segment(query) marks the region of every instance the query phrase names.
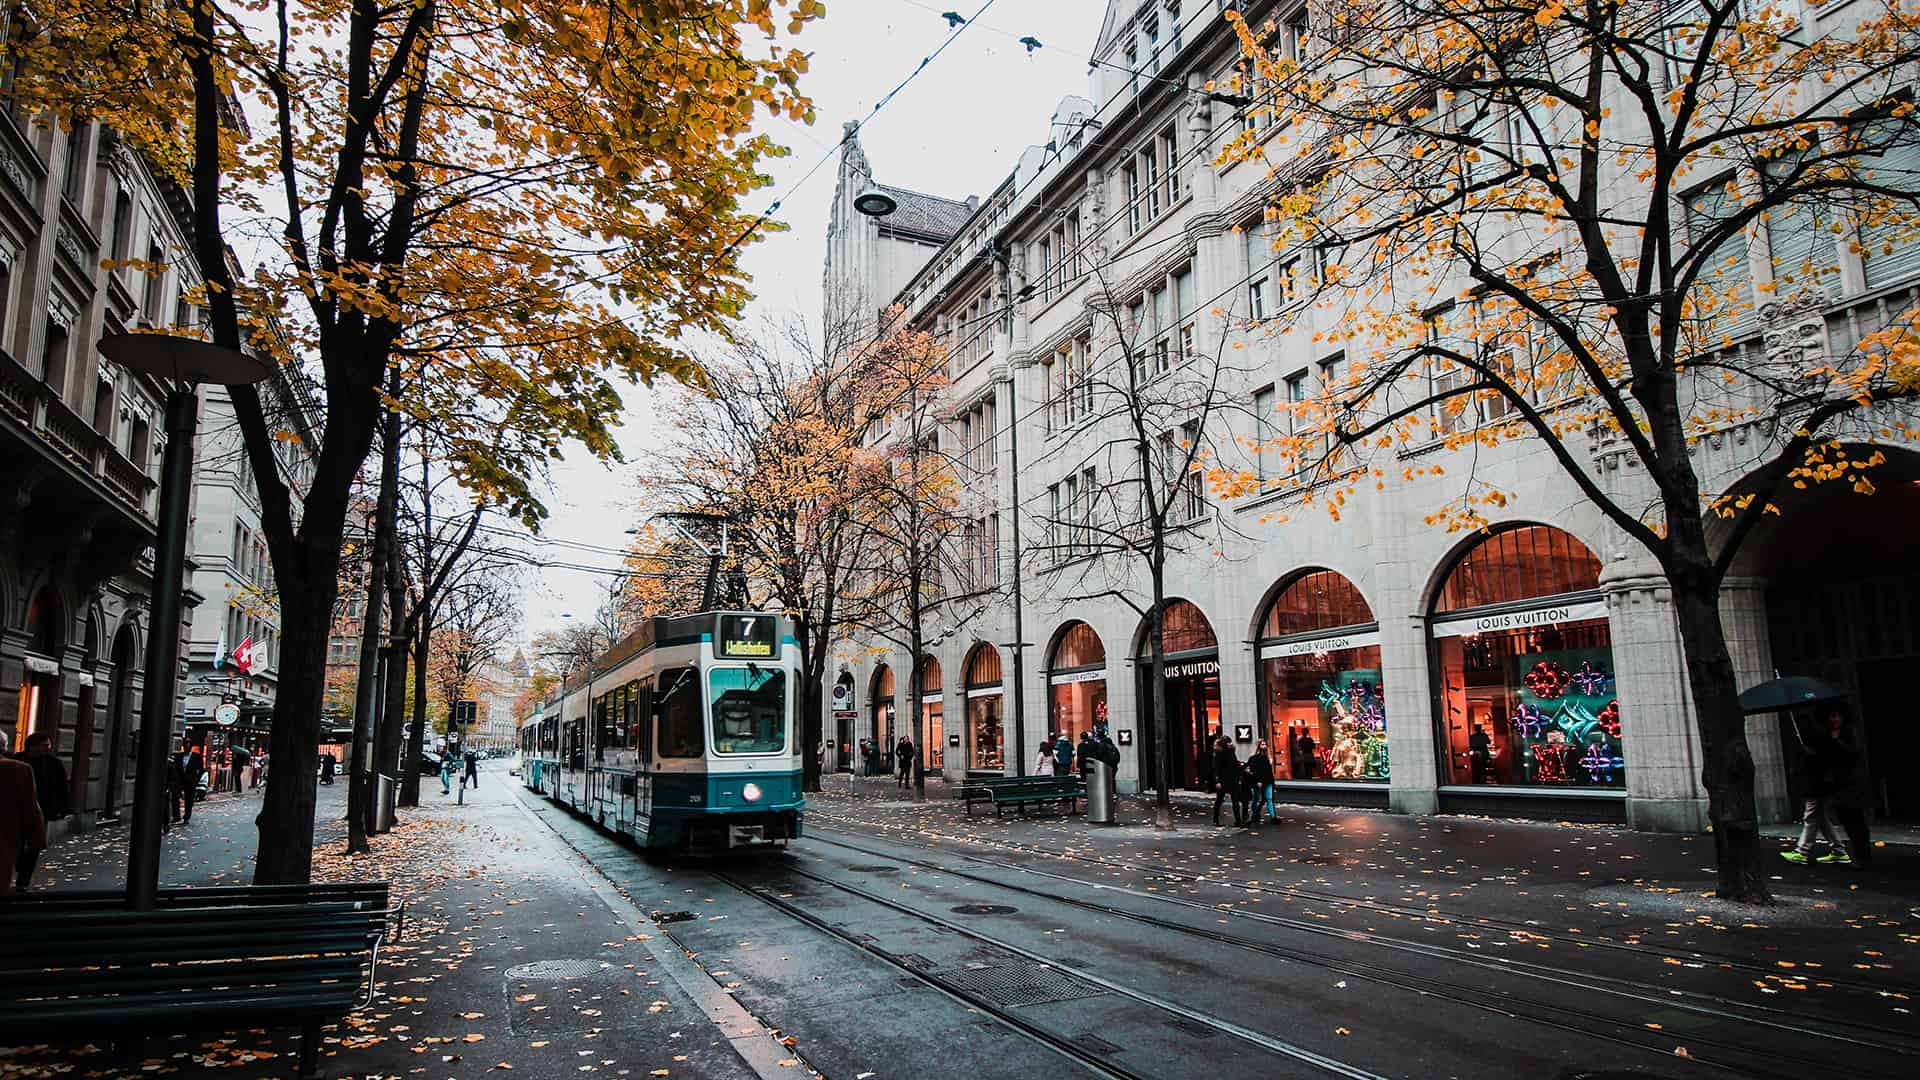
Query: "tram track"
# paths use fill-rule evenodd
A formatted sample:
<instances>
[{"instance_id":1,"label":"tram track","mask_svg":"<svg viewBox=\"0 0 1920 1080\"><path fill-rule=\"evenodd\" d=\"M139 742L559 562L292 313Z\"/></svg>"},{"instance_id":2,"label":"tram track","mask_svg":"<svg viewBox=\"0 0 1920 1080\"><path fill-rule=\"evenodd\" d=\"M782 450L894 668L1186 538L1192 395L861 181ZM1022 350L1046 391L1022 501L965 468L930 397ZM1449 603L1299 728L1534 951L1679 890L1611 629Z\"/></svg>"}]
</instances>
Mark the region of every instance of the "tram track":
<instances>
[{"instance_id":1,"label":"tram track","mask_svg":"<svg viewBox=\"0 0 1920 1080\"><path fill-rule=\"evenodd\" d=\"M986 946L1015 955L1028 962L1046 966L1131 1001L1330 1074L1355 1080L1388 1080L1384 1076L1293 1043L1144 992L1085 969L1033 951L847 883L789 864L779 871L830 888ZM727 872L707 867L708 875L800 922L875 957L972 1008L989 1015L1031 1039L1084 1064L1097 1073L1123 1080L1156 1080L1162 1074L1138 1072L1078 1044L1073 1037L1062 1035L962 985L937 970L928 970L822 918L773 892L776 886L745 881Z\"/></svg>"},{"instance_id":2,"label":"tram track","mask_svg":"<svg viewBox=\"0 0 1920 1080\"><path fill-rule=\"evenodd\" d=\"M1527 937L1545 937L1537 923L1434 909L1417 908L1308 889L1174 870L1075 852L1071 853L1008 841L970 837L953 842L1000 848L1009 852L1071 861L1143 874L1173 883L1205 885L1373 912L1391 917L1475 930L1494 930ZM1739 957L1697 948L1666 948L1587 935L1578 942L1579 947L1685 964L1696 963L1749 974L1779 977L1780 970ZM1869 994L1920 999L1920 985L1873 982L1822 973L1818 981L1833 987ZM844 827L845 819L814 811L811 817L836 822L836 831L889 842L897 842L861 829ZM1031 870L1026 866L969 855L960 856L971 860L1008 869ZM1095 887L1100 884L1062 874L1057 877Z\"/></svg>"},{"instance_id":3,"label":"tram track","mask_svg":"<svg viewBox=\"0 0 1920 1080\"><path fill-rule=\"evenodd\" d=\"M1120 907L1067 897L935 862L822 837L817 829L808 841L872 857L887 859L1021 895L1326 970L1337 974L1448 1001L1493 1014L1656 1053L1669 1052L1666 1046L1650 1038L1646 1022L1597 1016L1590 1012L1411 973L1370 962L1331 958L1309 950L1253 940ZM1107 891L1215 915L1230 915L1291 930L1456 963L1504 976L1536 979L1564 990L1601 991L1617 998L1661 1010L1680 1009L1712 1022L1765 1028L1800 1041L1815 1039L1897 1056L1913 1054L1914 1047L1835 1033L1808 1024L1750 1015L1735 1010L1751 1010L1789 1018L1788 1012L1607 976L1565 973L1525 963L1465 956L1450 950L1258 912L1247 912L970 856L959 857L1003 870L1021 872L1097 891ZM1782 1072L1710 1057L1702 1051L1710 1047L1733 1054L1754 1052L1748 1043L1694 1031L1687 1034L1689 1059L1744 1075L1792 1080L1812 1074L1805 1071ZM1832 1066L1832 1058L1769 1050L1767 1057L1792 1062L1816 1072ZM1867 1025L1854 1025L1877 1033L1899 1036L1905 1033ZM1618 1028L1614 1034L1594 1030L1595 1022ZM1713 1004L1685 998L1706 996Z\"/></svg>"}]
</instances>

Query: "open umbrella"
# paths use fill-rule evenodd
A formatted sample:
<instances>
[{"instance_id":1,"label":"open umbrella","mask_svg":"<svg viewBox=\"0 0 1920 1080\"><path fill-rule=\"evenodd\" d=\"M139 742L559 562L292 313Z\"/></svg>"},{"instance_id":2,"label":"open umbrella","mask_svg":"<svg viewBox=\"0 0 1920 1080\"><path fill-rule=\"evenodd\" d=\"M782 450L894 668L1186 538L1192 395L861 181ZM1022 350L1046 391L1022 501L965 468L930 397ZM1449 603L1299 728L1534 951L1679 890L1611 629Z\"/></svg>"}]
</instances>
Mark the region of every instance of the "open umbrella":
<instances>
[{"instance_id":1,"label":"open umbrella","mask_svg":"<svg viewBox=\"0 0 1920 1080\"><path fill-rule=\"evenodd\" d=\"M1744 715L1784 711L1818 702L1843 699L1846 694L1819 680L1804 676L1786 676L1761 683L1742 692L1738 699Z\"/></svg>"}]
</instances>

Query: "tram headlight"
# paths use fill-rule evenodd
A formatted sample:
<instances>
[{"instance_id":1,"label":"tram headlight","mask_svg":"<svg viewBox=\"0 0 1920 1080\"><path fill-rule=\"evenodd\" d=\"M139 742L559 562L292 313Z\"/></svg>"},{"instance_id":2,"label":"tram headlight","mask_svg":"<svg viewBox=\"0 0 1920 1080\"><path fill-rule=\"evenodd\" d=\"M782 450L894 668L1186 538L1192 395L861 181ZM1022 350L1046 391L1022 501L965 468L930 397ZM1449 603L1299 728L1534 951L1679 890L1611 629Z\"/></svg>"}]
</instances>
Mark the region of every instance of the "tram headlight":
<instances>
[{"instance_id":1,"label":"tram headlight","mask_svg":"<svg viewBox=\"0 0 1920 1080\"><path fill-rule=\"evenodd\" d=\"M763 791L757 784L749 782L744 785L741 792L743 799L748 802L758 802L762 797Z\"/></svg>"}]
</instances>

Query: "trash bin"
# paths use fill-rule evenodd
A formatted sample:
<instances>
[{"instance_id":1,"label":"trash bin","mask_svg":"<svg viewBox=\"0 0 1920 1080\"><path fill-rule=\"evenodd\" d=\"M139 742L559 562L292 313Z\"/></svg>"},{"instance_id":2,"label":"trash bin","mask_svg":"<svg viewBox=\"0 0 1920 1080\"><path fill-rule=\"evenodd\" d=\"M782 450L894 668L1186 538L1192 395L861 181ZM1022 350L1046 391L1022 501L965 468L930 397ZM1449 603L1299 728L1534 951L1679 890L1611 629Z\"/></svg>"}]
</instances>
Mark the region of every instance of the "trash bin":
<instances>
[{"instance_id":1,"label":"trash bin","mask_svg":"<svg viewBox=\"0 0 1920 1080\"><path fill-rule=\"evenodd\" d=\"M1114 770L1106 761L1089 760L1085 772L1086 790L1086 819L1089 824L1114 824Z\"/></svg>"},{"instance_id":2,"label":"trash bin","mask_svg":"<svg viewBox=\"0 0 1920 1080\"><path fill-rule=\"evenodd\" d=\"M375 833L385 833L391 831L396 821L396 808L399 782L398 778L384 774L377 774L375 794L376 799L374 829Z\"/></svg>"}]
</instances>

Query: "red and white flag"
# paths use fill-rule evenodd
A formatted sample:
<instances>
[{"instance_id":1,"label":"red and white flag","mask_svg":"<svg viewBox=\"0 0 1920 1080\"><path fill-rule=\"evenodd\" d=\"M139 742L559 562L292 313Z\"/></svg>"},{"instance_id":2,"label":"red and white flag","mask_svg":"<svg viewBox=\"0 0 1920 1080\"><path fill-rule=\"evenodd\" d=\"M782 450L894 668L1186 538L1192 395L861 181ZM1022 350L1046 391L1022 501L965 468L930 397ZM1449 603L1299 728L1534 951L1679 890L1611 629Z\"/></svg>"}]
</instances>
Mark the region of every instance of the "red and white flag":
<instances>
[{"instance_id":1,"label":"red and white flag","mask_svg":"<svg viewBox=\"0 0 1920 1080\"><path fill-rule=\"evenodd\" d=\"M242 674L251 674L256 663L255 648L253 640L249 634L232 653L232 658L235 665Z\"/></svg>"}]
</instances>

